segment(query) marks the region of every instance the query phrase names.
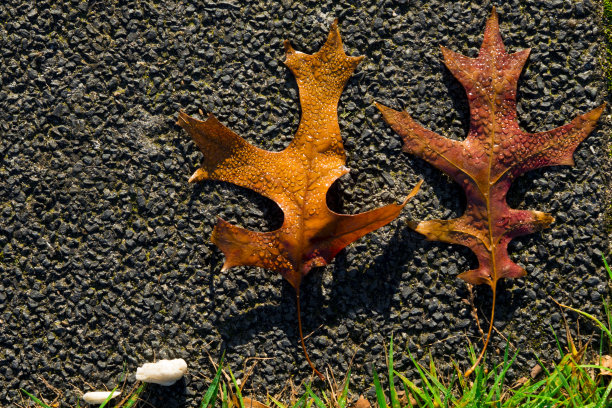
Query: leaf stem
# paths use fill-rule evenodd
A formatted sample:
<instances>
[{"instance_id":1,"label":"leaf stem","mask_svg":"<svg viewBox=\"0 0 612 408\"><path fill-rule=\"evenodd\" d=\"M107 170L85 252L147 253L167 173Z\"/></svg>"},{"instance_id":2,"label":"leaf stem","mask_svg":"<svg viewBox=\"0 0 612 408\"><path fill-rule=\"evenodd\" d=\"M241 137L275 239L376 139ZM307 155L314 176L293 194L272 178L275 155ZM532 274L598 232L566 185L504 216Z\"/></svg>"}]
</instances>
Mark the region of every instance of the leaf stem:
<instances>
[{"instance_id":1,"label":"leaf stem","mask_svg":"<svg viewBox=\"0 0 612 408\"><path fill-rule=\"evenodd\" d=\"M307 361L311 367L314 373L317 374L322 381L326 381L324 375L317 370L314 365L311 361L308 353L306 349L302 330L301 315L300 303L300 299L299 288L296 292L297 314L298 322L298 326L301 343L303 350L305 356Z\"/></svg>"},{"instance_id":2,"label":"leaf stem","mask_svg":"<svg viewBox=\"0 0 612 408\"><path fill-rule=\"evenodd\" d=\"M481 352L477 359L474 363L464 374L465 377L469 377L474 371L479 364L483 357L486 351L492 332L494 317L496 301L496 287L497 281L492 288L493 295L492 304L491 314L487 336L485 341Z\"/></svg>"}]
</instances>

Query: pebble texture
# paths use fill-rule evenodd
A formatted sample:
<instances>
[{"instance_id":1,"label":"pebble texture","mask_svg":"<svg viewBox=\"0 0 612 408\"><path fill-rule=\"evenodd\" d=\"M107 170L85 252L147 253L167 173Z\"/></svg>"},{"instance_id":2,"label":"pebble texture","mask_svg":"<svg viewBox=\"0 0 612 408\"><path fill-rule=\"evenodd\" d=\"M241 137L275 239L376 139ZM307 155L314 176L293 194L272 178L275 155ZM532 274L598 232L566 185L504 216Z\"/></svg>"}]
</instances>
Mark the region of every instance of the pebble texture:
<instances>
[{"instance_id":1,"label":"pebble texture","mask_svg":"<svg viewBox=\"0 0 612 408\"><path fill-rule=\"evenodd\" d=\"M290 381L299 382L311 373L298 345L293 289L276 273L246 266L220 272L224 256L209 240L217 216L246 228L265 232L279 227L283 216L272 202L246 189L219 182L186 183L200 162L201 153L176 122L178 110L213 112L221 122L253 144L268 150L282 150L293 137L300 116L296 81L284 64L283 40L288 38L297 50L312 54L323 44L333 19L337 16L347 55L366 55L339 100L339 124L351 173L340 178L327 197L332 209L353 214L398 201L423 177L425 185L396 221L349 246L331 265L312 272L302 284L302 310L310 355L319 368L328 364L339 378L351 364L354 390L372 395L371 368L383 369L385 345L393 332L397 351L408 349L425 362L429 351L438 362L466 361L466 340L478 341L478 331L467 305L468 291L456 275L473 267L476 259L463 247L425 241L405 226L407 219L456 218L463 210L462 192L446 176L421 160L401 152L401 140L384 122L372 102L409 111L416 121L442 135L460 140L467 132L469 114L465 92L442 63L439 45L475 57L491 7L497 6L504 43L509 51L533 48L518 85L518 121L523 130L533 132L554 128L601 104L607 97L598 59L602 53L597 1L484 1L275 2L123 1L40 1L0 4L0 133L0 406L21 402L20 387L54 398L39 378L64 391L64 406L75 405L81 392L115 386L125 364L131 374L140 364L163 358L185 358L190 374L170 388L153 387L148 400L157 407L196 407L213 372L208 356L219 359L222 349L236 374L262 356L245 388L247 394L277 393ZM605 192L611 170L607 156L608 112L604 112L602 124L576 149L576 167L552 167L531 172L515 181L508 198L511 207L549 212L557 219L550 229L514 240L509 249L512 259L527 270L527 277L500 284L495 326L520 352L510 378L523 376L535 363L534 351L547 363L559 358L550 325L563 337L561 313L548 296L598 315L608 287L600 256L609 250L604 222ZM490 289L478 288L475 300L485 322L490 309ZM498 360L507 340L494 333L489 359ZM414 374L408 357L398 353L395 367L410 376ZM582 333L589 335L593 328L583 323Z\"/></svg>"}]
</instances>

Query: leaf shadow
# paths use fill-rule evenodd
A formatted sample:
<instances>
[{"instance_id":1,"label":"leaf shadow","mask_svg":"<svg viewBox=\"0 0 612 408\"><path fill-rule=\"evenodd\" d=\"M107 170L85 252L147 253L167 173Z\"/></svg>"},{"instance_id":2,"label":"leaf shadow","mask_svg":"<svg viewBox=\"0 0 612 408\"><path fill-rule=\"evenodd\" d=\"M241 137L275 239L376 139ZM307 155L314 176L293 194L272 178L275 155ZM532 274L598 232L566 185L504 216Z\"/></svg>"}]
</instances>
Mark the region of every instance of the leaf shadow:
<instances>
[{"instance_id":1,"label":"leaf shadow","mask_svg":"<svg viewBox=\"0 0 612 408\"><path fill-rule=\"evenodd\" d=\"M190 213L195 218L195 213L202 216L202 222L208 224L206 229L213 229L217 218L223 218L233 223L252 230L262 232L275 230L283 224L284 216L278 205L271 200L251 190L226 182L214 181L194 184L187 206L194 209ZM217 312L213 322L221 336L222 348L232 348L246 344L262 332L268 332L278 328L286 332L288 338L298 338L297 329L295 295L293 288L283 280L278 299L279 304L268 304L258 305L234 315L223 316L229 312L227 303L219 300L217 296L212 296L211 307ZM215 217L198 210L201 195L206 195L216 211ZM224 256L220 250L214 249L207 255L209 264L221 266ZM208 283L208 293L215 293L215 281L211 278ZM307 332L310 322L305 316L303 311L303 323ZM308 300L308 296L303 296L302 309ZM241 291L236 288L236 296ZM257 299L258 303L267 299ZM253 267L242 267L246 270ZM215 248L211 242L210 247Z\"/></svg>"},{"instance_id":2,"label":"leaf shadow","mask_svg":"<svg viewBox=\"0 0 612 408\"><path fill-rule=\"evenodd\" d=\"M331 287L331 299L338 299L336 306L339 310L338 316L348 315L363 311L374 311L388 319L391 306L391 299L397 291L403 275L403 266L412 262L415 257L415 251L401 251L402 247L414 247L414 237L419 235L406 228L397 226L390 240L384 243L382 252L372 259L372 263L362 271L347 258L346 249L341 256L336 259L333 283Z\"/></svg>"},{"instance_id":3,"label":"leaf shadow","mask_svg":"<svg viewBox=\"0 0 612 408\"><path fill-rule=\"evenodd\" d=\"M217 318L214 324L218 329L222 342L221 350L230 350L248 345L257 337L266 336L268 340L273 342L283 349L283 353L289 354L300 370L308 370L307 363L303 356L300 344L297 317L296 297L294 289L283 279L278 297L272 301L279 301L275 304L257 305L246 311L242 311L226 318ZM301 316L304 336L308 336L312 333L316 333L318 327L327 323L321 317L319 310L324 307L324 298L321 289L322 268L317 268L305 277L300 294ZM321 352L306 340L306 346L312 360L317 366L317 361L321 361ZM273 350L265 350L273 355L275 354ZM262 354L261 350L255 354Z\"/></svg>"},{"instance_id":4,"label":"leaf shadow","mask_svg":"<svg viewBox=\"0 0 612 408\"><path fill-rule=\"evenodd\" d=\"M146 406L151 406L158 407L162 406L166 408L181 408L187 406L187 386L185 378L183 378L170 386L149 386L145 392L144 401Z\"/></svg>"}]
</instances>

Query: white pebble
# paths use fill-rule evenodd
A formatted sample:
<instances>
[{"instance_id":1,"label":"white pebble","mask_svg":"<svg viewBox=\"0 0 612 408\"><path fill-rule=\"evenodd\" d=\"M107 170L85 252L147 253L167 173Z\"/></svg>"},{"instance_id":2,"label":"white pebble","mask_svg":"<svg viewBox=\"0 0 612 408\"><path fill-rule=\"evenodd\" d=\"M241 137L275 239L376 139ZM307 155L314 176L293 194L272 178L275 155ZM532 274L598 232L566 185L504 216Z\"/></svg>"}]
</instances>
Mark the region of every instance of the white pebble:
<instances>
[{"instance_id":1,"label":"white pebble","mask_svg":"<svg viewBox=\"0 0 612 408\"><path fill-rule=\"evenodd\" d=\"M102 404L111 394L111 392L107 391L97 391L95 392L88 392L83 395L83 400L90 404ZM112 393L112 398L118 397L121 394L118 390Z\"/></svg>"},{"instance_id":2,"label":"white pebble","mask_svg":"<svg viewBox=\"0 0 612 408\"><path fill-rule=\"evenodd\" d=\"M136 377L137 380L148 383L153 383L166 386L172 385L184 375L187 371L187 363L182 359L177 359L173 360L161 360L155 363L145 363L142 367L137 368Z\"/></svg>"}]
</instances>

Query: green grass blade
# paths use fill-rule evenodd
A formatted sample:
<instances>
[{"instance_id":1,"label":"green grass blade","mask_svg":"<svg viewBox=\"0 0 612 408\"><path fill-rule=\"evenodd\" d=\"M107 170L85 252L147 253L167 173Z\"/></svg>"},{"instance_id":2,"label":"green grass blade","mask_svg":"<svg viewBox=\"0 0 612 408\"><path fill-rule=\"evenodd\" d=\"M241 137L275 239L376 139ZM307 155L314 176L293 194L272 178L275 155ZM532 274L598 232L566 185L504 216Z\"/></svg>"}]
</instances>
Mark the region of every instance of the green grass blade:
<instances>
[{"instance_id":1,"label":"green grass blade","mask_svg":"<svg viewBox=\"0 0 612 408\"><path fill-rule=\"evenodd\" d=\"M474 382L474 399L479 402L481 402L483 398L483 394L485 390L485 384L484 371L480 365L475 371L476 374Z\"/></svg>"},{"instance_id":2,"label":"green grass blade","mask_svg":"<svg viewBox=\"0 0 612 408\"><path fill-rule=\"evenodd\" d=\"M322 400L313 392L308 384L305 384L305 386L307 393L312 399L317 407L318 408L326 408L326 407Z\"/></svg>"},{"instance_id":3,"label":"green grass blade","mask_svg":"<svg viewBox=\"0 0 612 408\"><path fill-rule=\"evenodd\" d=\"M446 395L450 393L450 390L441 383L437 378L431 377L429 379L431 383L430 392L434 395L436 400L438 400L438 403L442 403L438 396L441 394L442 395Z\"/></svg>"},{"instance_id":4,"label":"green grass blade","mask_svg":"<svg viewBox=\"0 0 612 408\"><path fill-rule=\"evenodd\" d=\"M302 407L305 403L307 394L304 394L293 406L292 408L302 408Z\"/></svg>"},{"instance_id":5,"label":"green grass blade","mask_svg":"<svg viewBox=\"0 0 612 408\"><path fill-rule=\"evenodd\" d=\"M219 364L219 366L215 376L211 384L207 390L203 398L202 402L200 406L201 408L214 407L216 400L218 392L221 375L222 372L224 355L223 355Z\"/></svg>"},{"instance_id":6,"label":"green grass blade","mask_svg":"<svg viewBox=\"0 0 612 408\"><path fill-rule=\"evenodd\" d=\"M389 351L388 366L389 386L390 394L391 408L400 408L400 405L397 393L394 385L393 368L393 336L391 336L390 340Z\"/></svg>"},{"instance_id":7,"label":"green grass blade","mask_svg":"<svg viewBox=\"0 0 612 408\"><path fill-rule=\"evenodd\" d=\"M523 393L525 394L530 393L534 393L535 392L547 383L547 378L539 381L535 383L531 384L526 383L514 392L517 393Z\"/></svg>"},{"instance_id":8,"label":"green grass blade","mask_svg":"<svg viewBox=\"0 0 612 408\"><path fill-rule=\"evenodd\" d=\"M509 369L513 364L518 356L518 350L514 355L510 361L508 361L509 351L509 344L507 344L506 349L504 355L504 360L501 371L496 377L493 385L489 394L489 399L491 399L495 396L496 400L500 401L503 389L506 374Z\"/></svg>"},{"instance_id":9,"label":"green grass blade","mask_svg":"<svg viewBox=\"0 0 612 408\"><path fill-rule=\"evenodd\" d=\"M553 327L549 325L549 327L551 330L555 339L556 344L560 353L562 359L565 355L565 354L557 336L556 332ZM568 347L570 346L568 343Z\"/></svg>"},{"instance_id":10,"label":"green grass blade","mask_svg":"<svg viewBox=\"0 0 612 408\"><path fill-rule=\"evenodd\" d=\"M408 385L402 382L403 389L408 401L408 405L405 406L408 408L413 408L413 405L410 399L411 394L412 395L414 399L414 394L411 390ZM415 399L416 400L417 402L419 401Z\"/></svg>"},{"instance_id":11,"label":"green grass blade","mask_svg":"<svg viewBox=\"0 0 612 408\"><path fill-rule=\"evenodd\" d=\"M612 314L611 314L609 305L605 300L604 303L604 308L607 320L609 330L610 329L612 329ZM612 338L608 338L608 342L611 343L612 343ZM603 336L599 336L601 337L602 340L603 338Z\"/></svg>"},{"instance_id":12,"label":"green grass blade","mask_svg":"<svg viewBox=\"0 0 612 408\"><path fill-rule=\"evenodd\" d=\"M612 381L611 381L605 391L597 405L596 408L604 408L607 406L608 398L612 389Z\"/></svg>"},{"instance_id":13,"label":"green grass blade","mask_svg":"<svg viewBox=\"0 0 612 408\"><path fill-rule=\"evenodd\" d=\"M578 376L578 380L582 380L587 382L586 383L590 387L591 387L595 388L597 384L595 380L591 378L589 374L586 370L587 368L591 368L595 367L601 369L606 367L601 367L594 365L590 365L576 364L576 369L582 374ZM585 386L585 383L581 383L581 386Z\"/></svg>"},{"instance_id":14,"label":"green grass blade","mask_svg":"<svg viewBox=\"0 0 612 408\"><path fill-rule=\"evenodd\" d=\"M611 281L612 279L612 270L608 264L604 255L602 253L602 258L606 271L607 271L610 278Z\"/></svg>"},{"instance_id":15,"label":"green grass blade","mask_svg":"<svg viewBox=\"0 0 612 408\"><path fill-rule=\"evenodd\" d=\"M331 402L330 398L328 398L327 393L326 395L324 391L323 393L323 397L325 406L327 407L331 407L333 406Z\"/></svg>"},{"instance_id":16,"label":"green grass blade","mask_svg":"<svg viewBox=\"0 0 612 408\"><path fill-rule=\"evenodd\" d=\"M422 401L426 402L428 408L429 407L434 408L435 405L433 400L422 390L404 376L396 372L395 373L402 382L405 390L408 389Z\"/></svg>"},{"instance_id":17,"label":"green grass blade","mask_svg":"<svg viewBox=\"0 0 612 408\"><path fill-rule=\"evenodd\" d=\"M497 373L497 368L495 371L494 382L490 389L490 394L489 392L490 399L494 395L498 400L500 399L501 389L506 371L509 367L508 363L509 349L509 343L507 343L505 348L504 353L503 361L501 365L501 369L499 373Z\"/></svg>"},{"instance_id":18,"label":"green grass blade","mask_svg":"<svg viewBox=\"0 0 612 408\"><path fill-rule=\"evenodd\" d=\"M547 369L545 364L542 361L537 354L534 353L534 355L540 366L545 373L547 377L549 377L551 376L551 372Z\"/></svg>"},{"instance_id":19,"label":"green grass blade","mask_svg":"<svg viewBox=\"0 0 612 408\"><path fill-rule=\"evenodd\" d=\"M113 397L114 396L114 392L117 390L118 386L115 386L106 399L99 407L100 408L104 408Z\"/></svg>"},{"instance_id":20,"label":"green grass blade","mask_svg":"<svg viewBox=\"0 0 612 408\"><path fill-rule=\"evenodd\" d=\"M43 402L35 396L29 393L29 392L22 388L21 391L26 394L29 398L41 407L46 408L51 408L51 407Z\"/></svg>"},{"instance_id":21,"label":"green grass blade","mask_svg":"<svg viewBox=\"0 0 612 408\"><path fill-rule=\"evenodd\" d=\"M244 408L244 402L241 393L241 391L233 374L228 364L228 370L233 384L236 390L236 394L239 404L239 408Z\"/></svg>"},{"instance_id":22,"label":"green grass blade","mask_svg":"<svg viewBox=\"0 0 612 408\"><path fill-rule=\"evenodd\" d=\"M454 374L454 372L449 385L445 390L444 395L444 400L447 406L451 406L450 403L452 399L453 401L453 390L456 378Z\"/></svg>"},{"instance_id":23,"label":"green grass blade","mask_svg":"<svg viewBox=\"0 0 612 408\"><path fill-rule=\"evenodd\" d=\"M377 373L375 369L373 369L373 378L377 400L379 408L387 408L387 405L385 399L384 393Z\"/></svg>"},{"instance_id":24,"label":"green grass blade","mask_svg":"<svg viewBox=\"0 0 612 408\"><path fill-rule=\"evenodd\" d=\"M347 375L343 390L339 398L337 403L339 408L345 408L347 403L348 392L350 379L351 370L349 368Z\"/></svg>"},{"instance_id":25,"label":"green grass blade","mask_svg":"<svg viewBox=\"0 0 612 408\"><path fill-rule=\"evenodd\" d=\"M562 304L561 306L568 309L580 314L588 318L596 323L606 334L611 340L612 338L612 332L600 321L594 316L585 312L582 311L569 306L565 305Z\"/></svg>"},{"instance_id":26,"label":"green grass blade","mask_svg":"<svg viewBox=\"0 0 612 408\"><path fill-rule=\"evenodd\" d=\"M269 399L279 408L286 408L286 406L277 400L273 397L272 396L268 396Z\"/></svg>"},{"instance_id":27,"label":"green grass blade","mask_svg":"<svg viewBox=\"0 0 612 408\"><path fill-rule=\"evenodd\" d=\"M435 365L431 352L429 352L429 372L430 378L438 380L438 377Z\"/></svg>"},{"instance_id":28,"label":"green grass blade","mask_svg":"<svg viewBox=\"0 0 612 408\"><path fill-rule=\"evenodd\" d=\"M467 385L467 379L463 376L463 372L457 363L454 360L450 362L455 370L454 375L456 375L457 381L459 386L458 388L462 394L465 389L466 389Z\"/></svg>"},{"instance_id":29,"label":"green grass blade","mask_svg":"<svg viewBox=\"0 0 612 408\"><path fill-rule=\"evenodd\" d=\"M534 405L533 404L533 408L540 408L563 407L562 402L566 402L564 401L563 401L559 398L552 398L552 397L536 395L537 396L533 396L540 402Z\"/></svg>"},{"instance_id":30,"label":"green grass blade","mask_svg":"<svg viewBox=\"0 0 612 408\"><path fill-rule=\"evenodd\" d=\"M434 405L439 407L443 406L442 402L439 397L436 391L429 380L428 376L425 371L421 366L412 356L410 352L408 352L409 356L416 368L422 380L429 391L434 401Z\"/></svg>"},{"instance_id":31,"label":"green grass blade","mask_svg":"<svg viewBox=\"0 0 612 408\"><path fill-rule=\"evenodd\" d=\"M125 404L117 408L131 408L139 399L140 395L144 392L147 387L147 383L142 382L140 385L136 390L128 399Z\"/></svg>"},{"instance_id":32,"label":"green grass blade","mask_svg":"<svg viewBox=\"0 0 612 408\"><path fill-rule=\"evenodd\" d=\"M564 373L563 374L563 370L557 369L558 377L560 378L562 385L562 389L563 387L567 391L569 400L574 408L579 408L575 401L575 397L576 397L575 393L572 387L571 388L568 382L568 379Z\"/></svg>"},{"instance_id":33,"label":"green grass blade","mask_svg":"<svg viewBox=\"0 0 612 408\"><path fill-rule=\"evenodd\" d=\"M227 389L225 383L223 383L222 386L222 408L228 408L228 396Z\"/></svg>"}]
</instances>

